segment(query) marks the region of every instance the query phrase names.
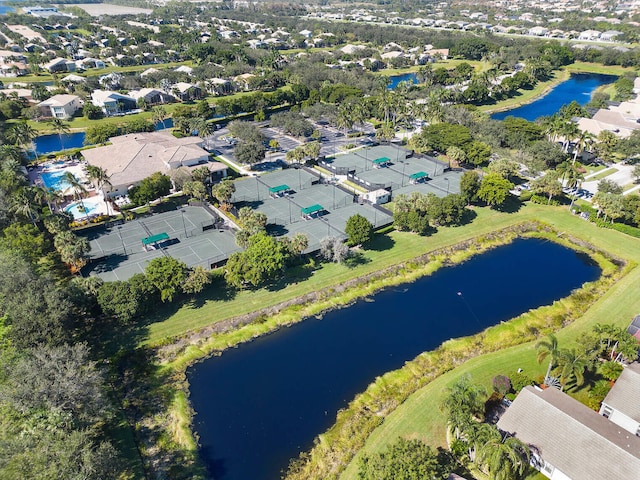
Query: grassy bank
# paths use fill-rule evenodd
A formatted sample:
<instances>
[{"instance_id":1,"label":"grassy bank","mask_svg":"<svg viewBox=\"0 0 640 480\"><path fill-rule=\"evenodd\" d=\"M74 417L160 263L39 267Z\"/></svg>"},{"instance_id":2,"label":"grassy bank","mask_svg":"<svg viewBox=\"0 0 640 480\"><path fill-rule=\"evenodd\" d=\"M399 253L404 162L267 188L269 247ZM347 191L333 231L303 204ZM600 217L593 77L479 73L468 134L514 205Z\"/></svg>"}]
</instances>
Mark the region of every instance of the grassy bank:
<instances>
[{"instance_id":1,"label":"grassy bank","mask_svg":"<svg viewBox=\"0 0 640 480\"><path fill-rule=\"evenodd\" d=\"M479 110L488 113L492 113L512 109L532 102L543 96L551 90L557 85L568 79L570 75L568 71L565 70L553 71L550 79L546 81L537 83L535 87L530 90L518 90L518 95L498 102L492 105L485 105L478 107Z\"/></svg>"},{"instance_id":2,"label":"grassy bank","mask_svg":"<svg viewBox=\"0 0 640 480\"><path fill-rule=\"evenodd\" d=\"M630 67L625 67L614 65L606 66L601 64L577 61L565 68L572 73L594 73L620 76L628 72L634 72L635 70Z\"/></svg>"},{"instance_id":3,"label":"grassy bank","mask_svg":"<svg viewBox=\"0 0 640 480\"><path fill-rule=\"evenodd\" d=\"M432 237L421 237L396 232L378 238L372 250L364 252L366 260L351 268L343 265L324 265L307 278L284 288L239 293L233 298L211 298L183 307L167 318L159 319L150 326L142 343L159 345L166 343L168 338L178 339L173 345L155 351L166 359L157 365L159 373L153 377L171 380L159 381L152 396L167 399L166 406L141 421L164 439L162 455L175 459L179 458L194 477L200 474L195 445L190 429L191 412L185 398L184 373L187 365L213 352L227 348L326 309L349 303L359 296L365 296L389 284L406 282L431 272L441 264L444 259L434 259L434 263L420 266L408 261L423 254L480 236L479 245L491 238L491 232L520 223L541 219L555 226L559 231L569 231L577 237L591 240L595 235L600 241L599 247L609 251L617 251L616 243L606 239L639 241L615 232L600 229L569 214L563 209L534 205L522 207L519 212L510 214L480 208L473 223L461 227L441 229ZM303 305L294 304L282 309L278 315L266 313L254 317L250 325L222 334L214 333L216 325L223 325L225 319L277 304L312 291L317 292L324 288L328 289L310 303ZM405 267L393 269L393 274L354 285L348 289L330 289L337 284L355 279L406 261ZM452 357L448 361L437 364L444 369L432 373L434 381L441 374L454 367L458 353L454 349ZM359 428L359 439L364 443L366 432L372 431L384 418L376 416L367 428ZM319 444L329 449L333 441L322 434ZM188 333L208 325L202 335ZM452 256L453 261L462 261L469 252L464 252L461 257ZM356 452L359 446L346 457L347 462ZM394 410L397 405L392 403L386 414ZM368 398L371 392L367 391L363 398ZM379 438L389 438L386 433ZM544 329L554 326L545 324ZM322 454L317 458L322 461Z\"/></svg>"},{"instance_id":4,"label":"grassy bank","mask_svg":"<svg viewBox=\"0 0 640 480\"><path fill-rule=\"evenodd\" d=\"M531 378L544 374L545 366L536 363L535 342L531 342L476 357L442 375L412 395L385 419L381 426L375 429L344 473L340 476L341 480L357 479L357 462L362 453L380 451L399 436L407 438L419 438L433 446L443 446L445 441L445 421L439 409L446 388L451 385L462 375L470 374L475 382L482 383L490 389L493 376L499 374L508 374L521 367ZM620 255L629 263L626 269L627 274L615 282L576 320L558 331L557 335L562 347L570 346L597 323L612 323L626 328L632 316L640 312L640 298L630 293L640 280L640 270L636 266L640 259L640 241L626 235L609 235L606 231L592 227L587 223L571 217L556 226L586 239L595 246ZM526 314L522 318L529 322L539 322L541 316L555 317L567 310L567 299ZM558 222L551 209L541 215L543 219Z\"/></svg>"}]
</instances>

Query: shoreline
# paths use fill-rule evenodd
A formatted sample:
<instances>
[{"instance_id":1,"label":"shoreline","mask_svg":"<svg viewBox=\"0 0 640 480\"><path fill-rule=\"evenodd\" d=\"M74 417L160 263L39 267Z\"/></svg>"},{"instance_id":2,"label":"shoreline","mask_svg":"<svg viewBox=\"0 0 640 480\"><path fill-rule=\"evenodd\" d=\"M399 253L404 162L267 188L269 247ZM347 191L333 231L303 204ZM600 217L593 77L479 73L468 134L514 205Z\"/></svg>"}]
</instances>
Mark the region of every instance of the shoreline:
<instances>
[{"instance_id":1,"label":"shoreline","mask_svg":"<svg viewBox=\"0 0 640 480\"><path fill-rule=\"evenodd\" d=\"M194 412L188 400L188 384L185 373L189 366L213 356L222 354L225 350L276 331L281 328L307 319L337 308L344 308L359 300L389 287L411 282L431 274L442 267L461 263L471 257L512 241L516 238L534 233L545 226L539 222L526 221L506 227L488 235L481 235L473 239L462 241L372 273L360 279L355 279L284 303L224 321L178 338L172 344L159 347L156 352L164 372L171 372L172 381L162 386L162 390L169 389L172 398L167 412L174 421L165 427L181 440L180 450L187 450L192 458L191 467L197 471L203 469L197 450L197 433L192 429ZM364 392L360 393L352 403L369 392L371 386ZM153 459L145 458L146 463L157 464ZM434 351L443 349L442 345ZM149 444L154 440L143 442Z\"/></svg>"},{"instance_id":2,"label":"shoreline","mask_svg":"<svg viewBox=\"0 0 640 480\"><path fill-rule=\"evenodd\" d=\"M535 95L528 99L516 103L512 105L501 105L503 106L496 105L481 111L484 113L491 115L491 114L503 112L511 110L530 104L543 98L551 92L556 87L570 78L571 74L567 69L559 70L559 75L554 79L542 83L547 83L539 94ZM510 99L505 100L507 103Z\"/></svg>"}]
</instances>

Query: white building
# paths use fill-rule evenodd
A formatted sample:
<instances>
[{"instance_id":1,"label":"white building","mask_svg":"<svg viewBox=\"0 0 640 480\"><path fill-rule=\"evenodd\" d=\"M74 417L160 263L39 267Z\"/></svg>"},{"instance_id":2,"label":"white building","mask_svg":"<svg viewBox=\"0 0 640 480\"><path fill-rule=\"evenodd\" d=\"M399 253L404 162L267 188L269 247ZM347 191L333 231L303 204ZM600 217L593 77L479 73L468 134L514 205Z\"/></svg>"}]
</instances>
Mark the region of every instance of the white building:
<instances>
[{"instance_id":1,"label":"white building","mask_svg":"<svg viewBox=\"0 0 640 480\"><path fill-rule=\"evenodd\" d=\"M129 96L123 95L117 92L101 90L94 90L91 95L92 103L102 109L105 115L109 116L119 114L129 110L135 109L137 107L136 100Z\"/></svg>"},{"instance_id":2,"label":"white building","mask_svg":"<svg viewBox=\"0 0 640 480\"><path fill-rule=\"evenodd\" d=\"M75 95L55 95L37 105L42 111L44 116L61 119L67 119L73 116L75 112L82 108L83 102L79 96Z\"/></svg>"},{"instance_id":3,"label":"white building","mask_svg":"<svg viewBox=\"0 0 640 480\"><path fill-rule=\"evenodd\" d=\"M599 413L632 434L640 437L640 364L634 363L625 368L613 387L602 403Z\"/></svg>"},{"instance_id":4,"label":"white building","mask_svg":"<svg viewBox=\"0 0 640 480\"><path fill-rule=\"evenodd\" d=\"M497 426L501 431L512 434L530 447L532 452L532 465L551 480L577 480L638 479L640 475L640 437L626 431L568 395L554 388L541 389L532 387L525 387L498 421ZM638 403L637 396L633 402Z\"/></svg>"}]
</instances>

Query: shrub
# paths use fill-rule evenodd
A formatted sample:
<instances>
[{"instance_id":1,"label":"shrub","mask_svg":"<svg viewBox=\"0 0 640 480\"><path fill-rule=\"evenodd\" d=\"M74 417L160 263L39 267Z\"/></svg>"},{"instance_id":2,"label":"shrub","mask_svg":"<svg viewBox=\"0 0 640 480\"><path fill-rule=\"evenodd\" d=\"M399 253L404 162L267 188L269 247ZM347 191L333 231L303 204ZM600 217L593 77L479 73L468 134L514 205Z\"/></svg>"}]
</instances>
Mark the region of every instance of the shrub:
<instances>
[{"instance_id":1,"label":"shrub","mask_svg":"<svg viewBox=\"0 0 640 480\"><path fill-rule=\"evenodd\" d=\"M494 391L498 393L503 396L511 390L511 382L509 378L503 375L498 375L493 378L492 384Z\"/></svg>"},{"instance_id":2,"label":"shrub","mask_svg":"<svg viewBox=\"0 0 640 480\"><path fill-rule=\"evenodd\" d=\"M525 374L521 372L514 372L509 377L513 391L517 393L521 390L526 386L534 385L534 380Z\"/></svg>"},{"instance_id":3,"label":"shrub","mask_svg":"<svg viewBox=\"0 0 640 480\"><path fill-rule=\"evenodd\" d=\"M526 191L522 191L519 198L520 198L520 201L524 201L523 202L531 200L533 194L531 191L525 190Z\"/></svg>"},{"instance_id":4,"label":"shrub","mask_svg":"<svg viewBox=\"0 0 640 480\"><path fill-rule=\"evenodd\" d=\"M558 206L560 205L560 201L553 199L549 202L548 198L544 196L533 194L529 200L533 203L545 205Z\"/></svg>"}]
</instances>

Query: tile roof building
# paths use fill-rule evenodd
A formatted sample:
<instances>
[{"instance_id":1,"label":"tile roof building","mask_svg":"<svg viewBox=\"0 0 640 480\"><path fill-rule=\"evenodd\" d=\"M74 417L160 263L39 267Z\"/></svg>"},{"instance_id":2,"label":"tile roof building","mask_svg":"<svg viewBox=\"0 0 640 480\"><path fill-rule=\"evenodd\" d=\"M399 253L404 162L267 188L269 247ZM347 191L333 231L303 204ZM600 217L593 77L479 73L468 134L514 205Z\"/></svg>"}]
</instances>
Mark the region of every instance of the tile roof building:
<instances>
[{"instance_id":1,"label":"tile roof building","mask_svg":"<svg viewBox=\"0 0 640 480\"><path fill-rule=\"evenodd\" d=\"M130 187L138 184L144 179L157 172L165 174L176 168L201 164L208 165L209 153L202 148L202 139L195 137L176 138L168 132L154 132L129 134L110 138L111 145L85 150L81 152L89 164L99 167L105 170L109 176L112 188L108 196L125 195Z\"/></svg>"}]
</instances>

